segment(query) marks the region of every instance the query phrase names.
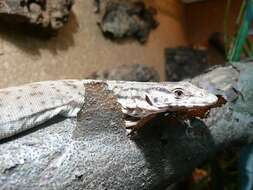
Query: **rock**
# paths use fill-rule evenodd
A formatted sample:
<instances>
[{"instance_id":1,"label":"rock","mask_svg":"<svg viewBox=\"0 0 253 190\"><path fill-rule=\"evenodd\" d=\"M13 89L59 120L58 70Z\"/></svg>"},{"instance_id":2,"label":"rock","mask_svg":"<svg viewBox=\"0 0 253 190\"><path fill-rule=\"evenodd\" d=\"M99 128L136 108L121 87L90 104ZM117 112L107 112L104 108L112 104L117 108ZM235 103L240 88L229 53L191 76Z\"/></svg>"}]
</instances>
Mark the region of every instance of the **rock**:
<instances>
[{"instance_id":1,"label":"rock","mask_svg":"<svg viewBox=\"0 0 253 190\"><path fill-rule=\"evenodd\" d=\"M208 64L208 56L206 50L200 49L195 49L188 47L180 47L178 48L168 48L165 50L166 68L166 77L168 81L179 81L187 78L191 78L196 76L206 71L211 67L214 65Z\"/></svg>"},{"instance_id":2,"label":"rock","mask_svg":"<svg viewBox=\"0 0 253 190\"><path fill-rule=\"evenodd\" d=\"M145 4L141 1L117 0L107 0L103 1L96 1L98 6L97 10L98 10L102 21L99 21L99 25L101 30L106 37L116 40L120 40L130 38L136 38L139 42L143 43L147 41L148 36L151 31L157 27L158 23L154 18L155 11L151 8L146 8Z\"/></svg>"},{"instance_id":3,"label":"rock","mask_svg":"<svg viewBox=\"0 0 253 190\"><path fill-rule=\"evenodd\" d=\"M32 0L2 0L0 3L0 18L8 22L28 22L38 26L51 29L56 30L62 27L68 20L71 8L74 2L74 0Z\"/></svg>"},{"instance_id":4,"label":"rock","mask_svg":"<svg viewBox=\"0 0 253 190\"><path fill-rule=\"evenodd\" d=\"M160 78L158 72L152 67L142 64L134 64L130 65L122 65L115 68L109 71L100 71L93 73L91 76L87 77L93 79L110 80L117 80L130 81L149 82L159 82Z\"/></svg>"}]
</instances>

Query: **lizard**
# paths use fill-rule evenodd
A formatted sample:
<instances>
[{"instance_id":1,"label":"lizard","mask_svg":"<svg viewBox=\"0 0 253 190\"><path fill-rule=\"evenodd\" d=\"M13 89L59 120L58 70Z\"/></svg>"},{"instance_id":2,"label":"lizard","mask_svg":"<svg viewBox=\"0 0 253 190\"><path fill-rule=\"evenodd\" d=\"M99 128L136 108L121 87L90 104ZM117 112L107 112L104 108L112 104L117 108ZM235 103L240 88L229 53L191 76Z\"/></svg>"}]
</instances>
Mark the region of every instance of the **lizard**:
<instances>
[{"instance_id":1,"label":"lizard","mask_svg":"<svg viewBox=\"0 0 253 190\"><path fill-rule=\"evenodd\" d=\"M26 84L19 86L0 89L0 140L13 136L34 127L47 121L58 115L66 117L77 117L85 102L85 84L99 83L104 84L109 91L116 97L117 101L121 106L122 113L136 120L125 118L125 124L127 129L134 130L141 120L151 115L168 111L173 112L181 110L188 110L212 107L218 100L217 96L188 82L140 82L120 81L86 80L57 80L55 81L45 81Z\"/></svg>"}]
</instances>

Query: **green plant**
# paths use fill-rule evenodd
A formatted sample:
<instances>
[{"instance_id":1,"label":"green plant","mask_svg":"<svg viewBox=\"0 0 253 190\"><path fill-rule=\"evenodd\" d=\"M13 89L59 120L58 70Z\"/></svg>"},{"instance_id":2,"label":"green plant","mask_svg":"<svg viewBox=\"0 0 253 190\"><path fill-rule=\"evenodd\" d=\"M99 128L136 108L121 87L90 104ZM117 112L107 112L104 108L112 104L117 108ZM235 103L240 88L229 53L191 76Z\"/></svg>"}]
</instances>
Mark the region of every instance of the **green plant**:
<instances>
[{"instance_id":1,"label":"green plant","mask_svg":"<svg viewBox=\"0 0 253 190\"><path fill-rule=\"evenodd\" d=\"M235 35L235 37L231 40L229 40L228 35L228 29L229 9L231 4L231 0L227 0L227 6L225 16L225 25L224 30L225 34L224 39L226 48L226 52L228 61L232 62L235 61L239 61L243 52L246 57L253 57L253 47L252 42L249 37L249 32L251 24L253 20L253 0L244 0L242 3L238 17L236 23L238 30ZM232 43L229 42L232 41Z\"/></svg>"}]
</instances>

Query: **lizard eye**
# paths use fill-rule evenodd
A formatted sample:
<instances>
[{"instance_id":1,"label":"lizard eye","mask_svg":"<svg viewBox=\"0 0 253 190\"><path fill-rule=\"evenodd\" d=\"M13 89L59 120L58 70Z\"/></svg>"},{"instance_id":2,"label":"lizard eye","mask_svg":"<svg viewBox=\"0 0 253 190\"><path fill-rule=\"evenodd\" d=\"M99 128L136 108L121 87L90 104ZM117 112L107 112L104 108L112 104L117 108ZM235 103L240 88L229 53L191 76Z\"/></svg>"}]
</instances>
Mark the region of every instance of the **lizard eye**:
<instances>
[{"instance_id":1,"label":"lizard eye","mask_svg":"<svg viewBox=\"0 0 253 190\"><path fill-rule=\"evenodd\" d=\"M181 90L183 89L176 89L175 88L174 93L176 97L177 98L181 98L184 94L185 93Z\"/></svg>"}]
</instances>

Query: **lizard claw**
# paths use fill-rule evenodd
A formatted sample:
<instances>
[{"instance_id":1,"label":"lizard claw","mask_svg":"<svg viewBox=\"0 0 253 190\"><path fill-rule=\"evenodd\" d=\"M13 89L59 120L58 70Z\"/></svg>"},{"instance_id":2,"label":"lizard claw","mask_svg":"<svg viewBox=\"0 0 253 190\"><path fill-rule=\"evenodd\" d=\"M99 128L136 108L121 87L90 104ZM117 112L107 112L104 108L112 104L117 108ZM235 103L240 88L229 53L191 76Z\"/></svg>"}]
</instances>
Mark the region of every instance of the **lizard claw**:
<instances>
[{"instance_id":1,"label":"lizard claw","mask_svg":"<svg viewBox=\"0 0 253 190\"><path fill-rule=\"evenodd\" d=\"M139 120L135 121L133 121L125 120L125 126L127 134L127 136L131 139L132 139L137 136L137 127L135 126L138 126Z\"/></svg>"},{"instance_id":2,"label":"lizard claw","mask_svg":"<svg viewBox=\"0 0 253 190\"><path fill-rule=\"evenodd\" d=\"M126 129L127 135L127 137L131 138L129 139L134 139L138 134L137 130L136 130L132 128L133 129Z\"/></svg>"},{"instance_id":3,"label":"lizard claw","mask_svg":"<svg viewBox=\"0 0 253 190\"><path fill-rule=\"evenodd\" d=\"M125 124L126 128L132 128L137 125L138 125L138 121L131 121L125 120Z\"/></svg>"}]
</instances>

